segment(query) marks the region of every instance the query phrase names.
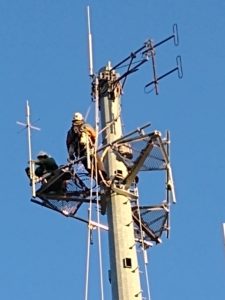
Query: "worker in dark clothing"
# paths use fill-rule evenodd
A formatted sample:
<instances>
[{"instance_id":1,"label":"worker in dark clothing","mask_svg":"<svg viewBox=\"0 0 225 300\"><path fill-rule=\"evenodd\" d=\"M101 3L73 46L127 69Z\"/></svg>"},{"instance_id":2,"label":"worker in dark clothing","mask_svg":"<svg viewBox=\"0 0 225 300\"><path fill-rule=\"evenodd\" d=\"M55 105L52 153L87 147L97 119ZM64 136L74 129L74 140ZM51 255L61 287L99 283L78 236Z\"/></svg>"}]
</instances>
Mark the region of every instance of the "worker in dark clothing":
<instances>
[{"instance_id":1,"label":"worker in dark clothing","mask_svg":"<svg viewBox=\"0 0 225 300\"><path fill-rule=\"evenodd\" d=\"M51 176L53 171L58 169L58 166L54 158L50 157L46 152L42 151L40 151L37 156L37 160L35 162L35 167L36 165L35 171L35 175L41 179L43 176L49 173L49 176ZM28 166L25 170L28 176L29 178L30 176L30 170Z\"/></svg>"},{"instance_id":2,"label":"worker in dark clothing","mask_svg":"<svg viewBox=\"0 0 225 300\"><path fill-rule=\"evenodd\" d=\"M40 151L37 156L37 160L35 162L35 176L39 177L38 178L38 181L42 183L42 188L41 186L40 190L55 176L60 175L61 171L58 167L57 163L56 163L55 159L45 152L44 151ZM45 192L54 191L60 192L65 190L65 182L62 181L64 180L56 180L49 188L45 190ZM28 177L30 178L30 169L28 166L25 170Z\"/></svg>"},{"instance_id":3,"label":"worker in dark clothing","mask_svg":"<svg viewBox=\"0 0 225 300\"><path fill-rule=\"evenodd\" d=\"M88 155L90 155L90 163L93 167L95 167L93 151L95 145L96 133L92 126L86 123L85 122L83 117L81 113L76 112L73 117L72 121L72 125L67 134L66 144L69 156L70 162L77 158L85 157L82 162L86 170L91 174L91 169L88 165ZM102 176L106 180L106 175L103 164L98 155L96 156L98 173L101 181ZM89 151L86 149L90 149L90 153L86 153Z\"/></svg>"},{"instance_id":4,"label":"worker in dark clothing","mask_svg":"<svg viewBox=\"0 0 225 300\"><path fill-rule=\"evenodd\" d=\"M37 156L37 160L38 159L35 163L36 166L37 164L37 167L35 171L35 175L39 177L41 177L46 174L48 173L52 174L53 172L54 171L58 169L58 166L55 160L55 159L50 156L45 152L41 150Z\"/></svg>"}]
</instances>

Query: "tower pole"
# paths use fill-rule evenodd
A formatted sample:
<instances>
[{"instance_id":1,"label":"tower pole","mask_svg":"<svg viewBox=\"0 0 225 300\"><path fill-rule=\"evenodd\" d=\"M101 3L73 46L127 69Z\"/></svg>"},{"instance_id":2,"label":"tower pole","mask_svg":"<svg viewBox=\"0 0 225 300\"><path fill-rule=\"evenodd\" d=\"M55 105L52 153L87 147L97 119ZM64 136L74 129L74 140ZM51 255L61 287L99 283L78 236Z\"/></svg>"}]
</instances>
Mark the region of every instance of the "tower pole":
<instances>
[{"instance_id":1,"label":"tower pole","mask_svg":"<svg viewBox=\"0 0 225 300\"><path fill-rule=\"evenodd\" d=\"M124 191L125 186L122 179L127 176L127 169L123 162L119 161L112 149L109 149L105 158L104 162L107 173L111 179L113 178L111 187L107 195L107 214L109 229L109 237L110 275L112 290L112 299L117 300L142 300L142 295L140 280L140 276L137 257L133 223L131 205L127 195L120 193L120 189ZM101 119L101 124L103 131L103 144L109 144L122 136L121 111L121 89L119 83L115 84L113 83L119 76L111 68L110 62L106 67L99 71L99 104Z\"/></svg>"}]
</instances>

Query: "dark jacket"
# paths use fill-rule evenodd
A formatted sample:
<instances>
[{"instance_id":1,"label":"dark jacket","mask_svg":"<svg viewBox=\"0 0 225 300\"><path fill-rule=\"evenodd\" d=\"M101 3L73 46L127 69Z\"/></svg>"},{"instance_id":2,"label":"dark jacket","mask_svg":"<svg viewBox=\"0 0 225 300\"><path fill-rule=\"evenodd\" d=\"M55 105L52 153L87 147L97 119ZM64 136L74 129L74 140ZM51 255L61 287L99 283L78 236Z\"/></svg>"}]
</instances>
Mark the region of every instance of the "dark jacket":
<instances>
[{"instance_id":1,"label":"dark jacket","mask_svg":"<svg viewBox=\"0 0 225 300\"><path fill-rule=\"evenodd\" d=\"M35 171L35 175L39 177L40 177L49 172L52 172L59 168L54 159L55 158L50 157L46 157L48 158L43 158L35 162L35 166L36 165L38 166Z\"/></svg>"}]
</instances>

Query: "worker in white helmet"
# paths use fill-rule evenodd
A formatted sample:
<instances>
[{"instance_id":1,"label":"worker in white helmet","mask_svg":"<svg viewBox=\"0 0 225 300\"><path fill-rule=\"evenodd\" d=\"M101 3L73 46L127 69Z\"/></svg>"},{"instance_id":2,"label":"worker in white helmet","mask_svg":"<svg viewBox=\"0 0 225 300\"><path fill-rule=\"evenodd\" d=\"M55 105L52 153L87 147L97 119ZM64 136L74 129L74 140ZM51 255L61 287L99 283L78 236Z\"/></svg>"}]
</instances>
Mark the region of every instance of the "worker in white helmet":
<instances>
[{"instance_id":1,"label":"worker in white helmet","mask_svg":"<svg viewBox=\"0 0 225 300\"><path fill-rule=\"evenodd\" d=\"M77 158L85 157L82 161L83 164L86 170L90 173L92 172L88 166L87 154L87 150L88 146L90 150L94 148L95 145L96 133L92 126L89 124L85 123L83 116L80 112L76 112L73 116L72 121L72 125L68 132L67 131L67 136L66 143L69 156L69 160L72 161L76 158L79 159ZM106 177L103 164L100 159L98 155L97 156L97 165L98 171L100 171L103 176ZM91 161L92 165L96 165L93 162L93 157L91 154ZM93 151L89 151L92 152L93 154Z\"/></svg>"},{"instance_id":2,"label":"worker in white helmet","mask_svg":"<svg viewBox=\"0 0 225 300\"><path fill-rule=\"evenodd\" d=\"M87 143L88 141L92 147L95 142L96 134L94 129L88 124L84 122L84 119L82 114L78 112L75 112L73 116L72 121L72 125L67 134L66 144L70 160L74 160L76 156L76 158L81 157L86 155Z\"/></svg>"}]
</instances>

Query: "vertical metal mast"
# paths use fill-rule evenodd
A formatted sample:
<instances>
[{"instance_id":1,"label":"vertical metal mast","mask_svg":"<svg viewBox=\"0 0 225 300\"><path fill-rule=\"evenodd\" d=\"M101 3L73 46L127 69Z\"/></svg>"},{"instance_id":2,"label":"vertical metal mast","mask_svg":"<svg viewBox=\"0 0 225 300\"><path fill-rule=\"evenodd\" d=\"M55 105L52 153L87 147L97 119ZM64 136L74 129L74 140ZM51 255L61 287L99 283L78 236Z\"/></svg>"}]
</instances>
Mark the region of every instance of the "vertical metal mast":
<instances>
[{"instance_id":1,"label":"vertical metal mast","mask_svg":"<svg viewBox=\"0 0 225 300\"><path fill-rule=\"evenodd\" d=\"M27 100L26 105L26 114L27 128L28 144L28 149L29 161L29 165L31 171L32 169L32 159L31 142L31 131L30 114L30 110L29 103Z\"/></svg>"},{"instance_id":2,"label":"vertical metal mast","mask_svg":"<svg viewBox=\"0 0 225 300\"><path fill-rule=\"evenodd\" d=\"M127 169L123 163L119 160L110 148L104 161L106 170L110 178L114 178L111 187L107 196L107 213L109 229L109 244L110 264L111 268L110 273L112 289L112 300L138 300L142 299L142 293L140 283L140 277L138 265L134 233L132 214L130 201L124 192L124 185L120 179L127 175ZM99 104L101 116L101 120L103 131L103 144L109 144L122 136L121 115L121 97L120 99L121 90L119 84L112 84L118 76L111 68L110 63L100 71L98 76L99 82Z\"/></svg>"},{"instance_id":3,"label":"vertical metal mast","mask_svg":"<svg viewBox=\"0 0 225 300\"><path fill-rule=\"evenodd\" d=\"M35 165L33 161L32 160L32 155L31 136L31 129L40 130L40 128L36 127L31 125L30 118L30 108L28 100L27 99L26 106L26 123L18 122L16 123L23 126L27 128L27 134L28 148L29 166L30 171L30 175L32 190L32 196L35 197L36 197L35 186Z\"/></svg>"}]
</instances>

